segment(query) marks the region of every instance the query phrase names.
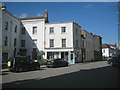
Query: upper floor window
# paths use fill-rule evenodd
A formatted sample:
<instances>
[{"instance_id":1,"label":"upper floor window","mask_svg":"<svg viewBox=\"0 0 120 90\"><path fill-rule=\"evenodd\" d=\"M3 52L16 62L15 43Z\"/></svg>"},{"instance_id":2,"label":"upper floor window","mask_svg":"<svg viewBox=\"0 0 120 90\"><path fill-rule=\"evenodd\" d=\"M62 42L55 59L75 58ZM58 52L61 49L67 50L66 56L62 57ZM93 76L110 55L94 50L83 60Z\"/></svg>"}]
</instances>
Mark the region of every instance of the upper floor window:
<instances>
[{"instance_id":1,"label":"upper floor window","mask_svg":"<svg viewBox=\"0 0 120 90\"><path fill-rule=\"evenodd\" d=\"M37 45L37 39L34 39L33 42L33 47L36 47Z\"/></svg>"},{"instance_id":2,"label":"upper floor window","mask_svg":"<svg viewBox=\"0 0 120 90\"><path fill-rule=\"evenodd\" d=\"M50 47L54 47L54 39L50 39Z\"/></svg>"},{"instance_id":3,"label":"upper floor window","mask_svg":"<svg viewBox=\"0 0 120 90\"><path fill-rule=\"evenodd\" d=\"M61 27L61 33L65 33L66 31L66 27Z\"/></svg>"},{"instance_id":4,"label":"upper floor window","mask_svg":"<svg viewBox=\"0 0 120 90\"><path fill-rule=\"evenodd\" d=\"M17 33L17 24L15 27L15 33Z\"/></svg>"},{"instance_id":5,"label":"upper floor window","mask_svg":"<svg viewBox=\"0 0 120 90\"><path fill-rule=\"evenodd\" d=\"M105 53L105 50L103 50L103 53Z\"/></svg>"},{"instance_id":6,"label":"upper floor window","mask_svg":"<svg viewBox=\"0 0 120 90\"><path fill-rule=\"evenodd\" d=\"M4 45L7 46L8 44L8 37L6 35L4 38Z\"/></svg>"},{"instance_id":7,"label":"upper floor window","mask_svg":"<svg viewBox=\"0 0 120 90\"><path fill-rule=\"evenodd\" d=\"M50 34L53 33L54 33L54 27L50 27Z\"/></svg>"},{"instance_id":8,"label":"upper floor window","mask_svg":"<svg viewBox=\"0 0 120 90\"><path fill-rule=\"evenodd\" d=\"M33 27L33 34L37 34L37 27L35 27L37 26Z\"/></svg>"},{"instance_id":9,"label":"upper floor window","mask_svg":"<svg viewBox=\"0 0 120 90\"><path fill-rule=\"evenodd\" d=\"M66 39L62 39L62 47L66 47Z\"/></svg>"},{"instance_id":10,"label":"upper floor window","mask_svg":"<svg viewBox=\"0 0 120 90\"><path fill-rule=\"evenodd\" d=\"M8 23L9 22L5 21L5 30L8 30Z\"/></svg>"},{"instance_id":11,"label":"upper floor window","mask_svg":"<svg viewBox=\"0 0 120 90\"><path fill-rule=\"evenodd\" d=\"M21 40L21 47L25 47L25 40Z\"/></svg>"},{"instance_id":12,"label":"upper floor window","mask_svg":"<svg viewBox=\"0 0 120 90\"><path fill-rule=\"evenodd\" d=\"M17 40L18 39L14 38L14 46L16 46Z\"/></svg>"},{"instance_id":13,"label":"upper floor window","mask_svg":"<svg viewBox=\"0 0 120 90\"><path fill-rule=\"evenodd\" d=\"M78 29L76 29L76 36L78 32Z\"/></svg>"},{"instance_id":14,"label":"upper floor window","mask_svg":"<svg viewBox=\"0 0 120 90\"><path fill-rule=\"evenodd\" d=\"M22 30L22 34L25 34L25 27L23 27Z\"/></svg>"}]
</instances>

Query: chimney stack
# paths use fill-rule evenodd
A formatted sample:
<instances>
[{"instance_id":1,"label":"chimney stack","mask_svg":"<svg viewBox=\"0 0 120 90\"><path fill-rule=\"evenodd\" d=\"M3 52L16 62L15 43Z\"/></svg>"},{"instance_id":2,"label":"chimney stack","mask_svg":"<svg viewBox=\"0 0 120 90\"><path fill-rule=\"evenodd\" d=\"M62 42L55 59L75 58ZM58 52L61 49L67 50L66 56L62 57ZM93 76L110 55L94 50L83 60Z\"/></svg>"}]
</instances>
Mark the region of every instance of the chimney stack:
<instances>
[{"instance_id":1,"label":"chimney stack","mask_svg":"<svg viewBox=\"0 0 120 90\"><path fill-rule=\"evenodd\" d=\"M1 5L0 6L0 10L6 10L6 6L3 4Z\"/></svg>"},{"instance_id":2,"label":"chimney stack","mask_svg":"<svg viewBox=\"0 0 120 90\"><path fill-rule=\"evenodd\" d=\"M46 22L50 22L48 20L48 11L46 10L45 9L44 16L46 20Z\"/></svg>"}]
</instances>

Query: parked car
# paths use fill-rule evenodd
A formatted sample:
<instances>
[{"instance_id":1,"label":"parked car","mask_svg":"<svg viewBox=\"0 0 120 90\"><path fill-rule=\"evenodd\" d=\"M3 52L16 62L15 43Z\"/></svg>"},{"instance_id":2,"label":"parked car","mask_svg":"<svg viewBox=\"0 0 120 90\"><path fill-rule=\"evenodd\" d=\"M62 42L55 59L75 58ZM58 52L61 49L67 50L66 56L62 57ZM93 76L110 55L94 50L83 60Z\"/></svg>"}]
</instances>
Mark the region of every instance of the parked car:
<instances>
[{"instance_id":1,"label":"parked car","mask_svg":"<svg viewBox=\"0 0 120 90\"><path fill-rule=\"evenodd\" d=\"M108 60L108 64L111 64L112 66L119 67L120 69L120 57L116 56L118 57L112 57L112 58Z\"/></svg>"},{"instance_id":2,"label":"parked car","mask_svg":"<svg viewBox=\"0 0 120 90\"><path fill-rule=\"evenodd\" d=\"M59 67L68 66L68 62L66 60L59 58L55 59L49 60L46 61L46 66L49 67Z\"/></svg>"},{"instance_id":3,"label":"parked car","mask_svg":"<svg viewBox=\"0 0 120 90\"><path fill-rule=\"evenodd\" d=\"M107 59L107 63L110 64L111 64L112 57L108 57Z\"/></svg>"},{"instance_id":4,"label":"parked car","mask_svg":"<svg viewBox=\"0 0 120 90\"><path fill-rule=\"evenodd\" d=\"M28 70L32 70L39 69L40 68L40 64L39 64L38 60L32 60L28 57L24 56L18 56L20 57L15 57L12 61L8 61L8 64L7 62L9 70L11 71L20 72Z\"/></svg>"}]
</instances>

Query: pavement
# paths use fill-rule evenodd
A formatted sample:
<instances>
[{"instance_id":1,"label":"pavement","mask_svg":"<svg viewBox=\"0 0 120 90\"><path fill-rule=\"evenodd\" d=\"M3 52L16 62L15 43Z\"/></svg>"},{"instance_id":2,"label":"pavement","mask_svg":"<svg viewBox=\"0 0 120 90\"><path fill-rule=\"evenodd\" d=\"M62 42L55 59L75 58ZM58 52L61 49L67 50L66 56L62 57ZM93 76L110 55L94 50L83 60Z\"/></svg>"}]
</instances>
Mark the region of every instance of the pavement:
<instances>
[{"instance_id":1,"label":"pavement","mask_svg":"<svg viewBox=\"0 0 120 90\"><path fill-rule=\"evenodd\" d=\"M106 61L100 61L98 62L86 63L82 64L80 63L72 65L70 65L67 67L51 68L47 68L44 66L39 70L25 72L19 73L14 73L7 71L3 72L2 80L3 88L116 88L119 86L118 82L120 74L118 75L118 69L109 65L108 65Z\"/></svg>"}]
</instances>

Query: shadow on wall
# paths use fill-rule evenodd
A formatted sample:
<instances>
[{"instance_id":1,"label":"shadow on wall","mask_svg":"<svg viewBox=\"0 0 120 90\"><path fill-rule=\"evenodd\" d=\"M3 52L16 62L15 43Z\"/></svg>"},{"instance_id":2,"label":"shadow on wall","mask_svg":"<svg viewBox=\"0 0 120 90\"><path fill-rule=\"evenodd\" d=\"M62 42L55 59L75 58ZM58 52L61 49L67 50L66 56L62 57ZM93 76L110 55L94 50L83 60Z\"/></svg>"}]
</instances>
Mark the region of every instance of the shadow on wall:
<instances>
[{"instance_id":1,"label":"shadow on wall","mask_svg":"<svg viewBox=\"0 0 120 90\"><path fill-rule=\"evenodd\" d=\"M118 88L120 81L119 83L120 77L119 79L120 73L120 69L114 68L116 67L106 66L108 67L104 67L95 69L83 70L81 70L77 72L61 75L47 78L43 79L39 79L39 78L27 80L17 81L9 83L7 83L3 84L3 89L6 88Z\"/></svg>"},{"instance_id":2,"label":"shadow on wall","mask_svg":"<svg viewBox=\"0 0 120 90\"><path fill-rule=\"evenodd\" d=\"M21 44L20 48L21 52L20 50L20 55L27 56L25 55L30 56L31 59L37 59L37 56L40 56L40 52L36 44L37 42L37 38L32 39L32 37L31 37L26 29L22 23L22 27L21 38ZM23 41L22 42L22 40L23 40ZM24 40L25 40L25 41L24 42Z\"/></svg>"}]
</instances>

